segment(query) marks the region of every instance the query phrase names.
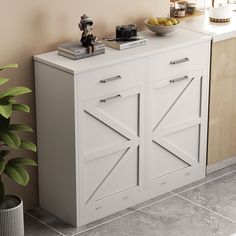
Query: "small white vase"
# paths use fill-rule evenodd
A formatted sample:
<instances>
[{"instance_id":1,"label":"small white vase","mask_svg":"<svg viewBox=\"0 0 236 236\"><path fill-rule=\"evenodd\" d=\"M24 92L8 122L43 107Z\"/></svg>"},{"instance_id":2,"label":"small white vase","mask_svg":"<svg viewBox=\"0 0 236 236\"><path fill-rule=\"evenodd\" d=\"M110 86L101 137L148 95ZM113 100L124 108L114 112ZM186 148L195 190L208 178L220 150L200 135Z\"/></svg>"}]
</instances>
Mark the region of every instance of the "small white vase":
<instances>
[{"instance_id":1,"label":"small white vase","mask_svg":"<svg viewBox=\"0 0 236 236\"><path fill-rule=\"evenodd\" d=\"M23 207L23 203L22 199L16 196L8 195L6 197L6 201L11 202L10 206L0 208L0 236L24 236L24 222Z\"/></svg>"}]
</instances>

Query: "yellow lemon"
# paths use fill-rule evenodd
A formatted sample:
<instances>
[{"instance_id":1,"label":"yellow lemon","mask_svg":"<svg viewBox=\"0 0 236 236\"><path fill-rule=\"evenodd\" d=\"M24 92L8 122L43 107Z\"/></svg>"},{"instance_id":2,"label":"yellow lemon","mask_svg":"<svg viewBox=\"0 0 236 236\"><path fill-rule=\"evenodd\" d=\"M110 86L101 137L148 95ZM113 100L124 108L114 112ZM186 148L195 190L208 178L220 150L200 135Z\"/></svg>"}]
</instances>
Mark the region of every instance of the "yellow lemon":
<instances>
[{"instance_id":1,"label":"yellow lemon","mask_svg":"<svg viewBox=\"0 0 236 236\"><path fill-rule=\"evenodd\" d=\"M177 20L173 18L171 18L171 23L172 21L173 25L175 25L179 24L178 20Z\"/></svg>"},{"instance_id":2,"label":"yellow lemon","mask_svg":"<svg viewBox=\"0 0 236 236\"><path fill-rule=\"evenodd\" d=\"M149 18L147 22L148 24L153 25L157 25L158 24L158 20L155 18Z\"/></svg>"},{"instance_id":3,"label":"yellow lemon","mask_svg":"<svg viewBox=\"0 0 236 236\"><path fill-rule=\"evenodd\" d=\"M161 17L163 18L158 18L158 22L161 24L165 24L165 22L169 21L167 20L169 19L165 18Z\"/></svg>"},{"instance_id":4,"label":"yellow lemon","mask_svg":"<svg viewBox=\"0 0 236 236\"><path fill-rule=\"evenodd\" d=\"M166 26L172 26L173 24L171 20L167 20L164 24Z\"/></svg>"}]
</instances>

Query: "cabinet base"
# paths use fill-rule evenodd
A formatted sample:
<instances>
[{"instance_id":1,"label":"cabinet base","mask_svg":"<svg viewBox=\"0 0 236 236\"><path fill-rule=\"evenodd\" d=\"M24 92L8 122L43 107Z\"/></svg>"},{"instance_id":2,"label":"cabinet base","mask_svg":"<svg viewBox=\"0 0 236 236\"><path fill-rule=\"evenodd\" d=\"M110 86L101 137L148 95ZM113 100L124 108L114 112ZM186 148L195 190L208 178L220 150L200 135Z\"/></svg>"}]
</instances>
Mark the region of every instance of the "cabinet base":
<instances>
[{"instance_id":1,"label":"cabinet base","mask_svg":"<svg viewBox=\"0 0 236 236\"><path fill-rule=\"evenodd\" d=\"M121 196L126 196L125 191L120 194L116 195L117 200L116 198L110 199L104 199L104 202L97 202L98 205L94 205L88 208L81 208L81 212L80 219L77 218L78 221L76 226L80 227L90 223L94 223L95 221L103 219L113 214L121 211L126 209L130 207L132 208L136 208L135 204L136 205L152 199L169 192L204 178L205 176L205 172L203 166L197 167L189 167L156 179L152 180L148 189L143 189L137 190L139 189L134 190L133 194L129 191L130 196L126 200L123 204L119 198L124 198ZM116 202L116 204L113 203Z\"/></svg>"},{"instance_id":2,"label":"cabinet base","mask_svg":"<svg viewBox=\"0 0 236 236\"><path fill-rule=\"evenodd\" d=\"M207 174L210 174L219 170L227 167L231 165L236 164L236 156L232 156L234 157L228 157L230 158L221 161L214 164L208 165L206 170Z\"/></svg>"}]
</instances>

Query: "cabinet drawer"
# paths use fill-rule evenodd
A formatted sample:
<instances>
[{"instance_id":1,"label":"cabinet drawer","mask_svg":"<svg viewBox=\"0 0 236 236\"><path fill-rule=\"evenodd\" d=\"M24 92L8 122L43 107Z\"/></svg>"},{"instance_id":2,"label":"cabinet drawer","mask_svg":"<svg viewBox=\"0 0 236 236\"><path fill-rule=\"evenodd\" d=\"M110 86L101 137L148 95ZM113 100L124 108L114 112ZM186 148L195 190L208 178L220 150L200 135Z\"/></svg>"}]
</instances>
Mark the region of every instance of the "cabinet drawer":
<instances>
[{"instance_id":1,"label":"cabinet drawer","mask_svg":"<svg viewBox=\"0 0 236 236\"><path fill-rule=\"evenodd\" d=\"M189 184L193 182L204 178L205 175L204 170L204 165L199 165L195 167L191 166L165 176L155 179L151 180L151 187L152 191L151 195L154 197L157 195L172 191L178 188Z\"/></svg>"},{"instance_id":2,"label":"cabinet drawer","mask_svg":"<svg viewBox=\"0 0 236 236\"><path fill-rule=\"evenodd\" d=\"M157 54L149 57L149 81L155 81L163 79L172 76L185 73L186 72L196 70L205 67L208 65L209 45L208 43L203 43L199 44L193 45L187 47L181 48L175 50Z\"/></svg>"},{"instance_id":3,"label":"cabinet drawer","mask_svg":"<svg viewBox=\"0 0 236 236\"><path fill-rule=\"evenodd\" d=\"M93 204L87 205L83 207L83 211L81 214L81 221L85 224L102 218L125 209L129 207L133 206L143 201L143 190L139 187L131 189L130 189L124 192L119 193L114 195L97 201Z\"/></svg>"},{"instance_id":4,"label":"cabinet drawer","mask_svg":"<svg viewBox=\"0 0 236 236\"><path fill-rule=\"evenodd\" d=\"M78 89L80 98L83 100L99 97L108 94L142 85L144 85L145 81L145 58L135 60L126 62L95 70L79 74L76 79L78 79Z\"/></svg>"}]
</instances>

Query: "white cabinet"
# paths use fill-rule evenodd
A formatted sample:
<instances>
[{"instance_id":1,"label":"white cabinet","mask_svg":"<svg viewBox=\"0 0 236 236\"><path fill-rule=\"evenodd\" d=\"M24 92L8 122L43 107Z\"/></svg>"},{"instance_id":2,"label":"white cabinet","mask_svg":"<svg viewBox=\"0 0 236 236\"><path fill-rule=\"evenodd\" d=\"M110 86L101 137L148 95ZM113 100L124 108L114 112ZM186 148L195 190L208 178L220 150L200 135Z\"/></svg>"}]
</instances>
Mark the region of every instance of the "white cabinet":
<instances>
[{"instance_id":1,"label":"white cabinet","mask_svg":"<svg viewBox=\"0 0 236 236\"><path fill-rule=\"evenodd\" d=\"M76 226L80 226L131 206L204 177L205 173L208 90L208 81L210 38L201 34L180 29L173 37L159 38L150 35L149 45L120 52L115 50L107 49L107 53L103 55L78 61L73 61L59 56L54 52L35 56L35 70L39 175L40 206L55 215Z\"/></svg>"}]
</instances>

